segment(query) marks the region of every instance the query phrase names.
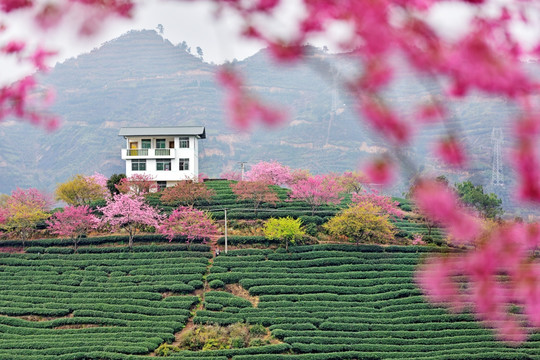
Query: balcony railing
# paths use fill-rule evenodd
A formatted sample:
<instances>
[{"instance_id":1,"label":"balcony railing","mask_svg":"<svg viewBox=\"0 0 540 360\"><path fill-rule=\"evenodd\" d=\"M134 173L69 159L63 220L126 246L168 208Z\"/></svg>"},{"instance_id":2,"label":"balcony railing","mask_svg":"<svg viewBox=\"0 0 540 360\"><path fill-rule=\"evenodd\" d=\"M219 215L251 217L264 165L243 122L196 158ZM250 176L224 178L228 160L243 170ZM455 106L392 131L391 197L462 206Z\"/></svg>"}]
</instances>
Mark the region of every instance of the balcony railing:
<instances>
[{"instance_id":1,"label":"balcony railing","mask_svg":"<svg viewBox=\"0 0 540 360\"><path fill-rule=\"evenodd\" d=\"M163 148L157 149L121 149L122 159L137 158L175 158L175 149Z\"/></svg>"},{"instance_id":2,"label":"balcony railing","mask_svg":"<svg viewBox=\"0 0 540 360\"><path fill-rule=\"evenodd\" d=\"M165 149L159 148L161 149L155 149L155 155L158 156L169 156L170 154L170 149Z\"/></svg>"},{"instance_id":3,"label":"balcony railing","mask_svg":"<svg viewBox=\"0 0 540 360\"><path fill-rule=\"evenodd\" d=\"M148 150L150 149L128 149L127 151L127 155L130 156L148 156Z\"/></svg>"}]
</instances>

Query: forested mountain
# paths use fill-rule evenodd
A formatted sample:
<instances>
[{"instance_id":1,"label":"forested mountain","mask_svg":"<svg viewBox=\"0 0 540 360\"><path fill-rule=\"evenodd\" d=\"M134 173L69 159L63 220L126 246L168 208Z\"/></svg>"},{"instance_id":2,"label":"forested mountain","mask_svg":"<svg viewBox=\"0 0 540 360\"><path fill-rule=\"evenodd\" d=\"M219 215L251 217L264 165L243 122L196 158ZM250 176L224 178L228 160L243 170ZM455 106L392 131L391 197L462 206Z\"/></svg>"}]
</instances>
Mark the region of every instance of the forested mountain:
<instances>
[{"instance_id":1,"label":"forested mountain","mask_svg":"<svg viewBox=\"0 0 540 360\"><path fill-rule=\"evenodd\" d=\"M124 163L119 156L124 142L117 134L121 126L153 126L202 125L206 127L207 139L200 142L200 171L212 177L218 176L223 170L237 169L239 161L255 162L274 159L292 167L309 168L313 173L338 172L355 169L359 161L371 153L384 151L385 145L360 123L352 99L334 87L332 73L325 70L325 64L333 64L341 75L357 71L344 55L331 55L309 46L310 60L307 65L274 65L265 50L234 64L245 73L251 90L259 96L288 109L290 117L288 125L272 130L258 126L249 133L239 133L227 124L223 102L223 90L215 83L214 74L218 67L204 62L150 30L130 32L90 52L56 65L52 71L42 78L43 83L56 88L57 100L52 110L63 118L63 127L50 134L29 124L10 121L0 124L0 192L7 193L17 186L53 190L57 183L65 181L74 174L100 172L106 175L124 171ZM478 95L468 102L452 104L452 118L458 122L474 158L471 171L449 174L454 179L475 178L477 183L489 183L492 146L490 136L493 127L505 127L504 121L515 110L503 101ZM428 94L441 92L440 85L418 78L414 73L403 68L385 99L404 114L411 114L411 106L427 99ZM421 167L435 168L429 144L441 131L441 126L432 126L417 132L417 146L408 150Z\"/></svg>"}]
</instances>

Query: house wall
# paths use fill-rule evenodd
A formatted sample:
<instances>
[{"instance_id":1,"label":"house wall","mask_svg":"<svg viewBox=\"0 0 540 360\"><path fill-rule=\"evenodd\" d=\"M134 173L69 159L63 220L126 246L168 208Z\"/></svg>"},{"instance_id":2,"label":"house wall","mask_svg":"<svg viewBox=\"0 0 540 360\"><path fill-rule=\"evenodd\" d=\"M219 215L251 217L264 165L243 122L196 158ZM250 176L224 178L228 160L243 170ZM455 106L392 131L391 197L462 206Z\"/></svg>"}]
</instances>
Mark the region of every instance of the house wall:
<instances>
[{"instance_id":1,"label":"house wall","mask_svg":"<svg viewBox=\"0 0 540 360\"><path fill-rule=\"evenodd\" d=\"M177 181L189 179L196 179L198 176L198 138L194 136L184 136L181 135L173 137L169 136L126 137L126 149L122 149L122 159L126 160L126 176L131 176L135 174L146 174L150 175L157 181L168 181L167 186L172 186ZM140 152L130 152L130 143L137 142L137 149L141 149L141 139L151 139L151 148L147 151L147 155ZM174 140L174 148L170 148L169 155L156 154L156 139L165 139L165 148L169 150L169 142ZM132 171L132 160L141 159L146 160L146 171ZM171 165L170 170L157 170L157 159L170 159ZM189 170L179 170L179 159L189 159ZM189 148L180 148L180 138L189 137Z\"/></svg>"}]
</instances>

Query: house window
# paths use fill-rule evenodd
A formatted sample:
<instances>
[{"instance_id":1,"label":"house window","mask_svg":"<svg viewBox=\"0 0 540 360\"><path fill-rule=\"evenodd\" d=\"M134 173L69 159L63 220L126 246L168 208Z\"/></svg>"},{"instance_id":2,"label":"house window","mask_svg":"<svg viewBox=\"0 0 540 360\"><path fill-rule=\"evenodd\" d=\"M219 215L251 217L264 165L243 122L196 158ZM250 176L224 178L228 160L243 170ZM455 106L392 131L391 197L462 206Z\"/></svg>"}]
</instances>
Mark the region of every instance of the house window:
<instances>
[{"instance_id":1,"label":"house window","mask_svg":"<svg viewBox=\"0 0 540 360\"><path fill-rule=\"evenodd\" d=\"M141 142L141 148L144 149L150 149L151 147L151 139L142 139Z\"/></svg>"},{"instance_id":2,"label":"house window","mask_svg":"<svg viewBox=\"0 0 540 360\"><path fill-rule=\"evenodd\" d=\"M171 160L169 159L157 159L156 162L156 170L159 171L170 171L171 169Z\"/></svg>"},{"instance_id":3,"label":"house window","mask_svg":"<svg viewBox=\"0 0 540 360\"><path fill-rule=\"evenodd\" d=\"M158 189L158 191L163 191L166 187L166 183L168 182L164 181L157 181Z\"/></svg>"},{"instance_id":4,"label":"house window","mask_svg":"<svg viewBox=\"0 0 540 360\"><path fill-rule=\"evenodd\" d=\"M179 159L179 169L180 171L189 170L189 158L182 158L184 159Z\"/></svg>"},{"instance_id":5,"label":"house window","mask_svg":"<svg viewBox=\"0 0 540 360\"><path fill-rule=\"evenodd\" d=\"M165 147L166 141L165 139L164 139L156 139L156 148L158 149L162 149L167 148Z\"/></svg>"},{"instance_id":6,"label":"house window","mask_svg":"<svg viewBox=\"0 0 540 360\"><path fill-rule=\"evenodd\" d=\"M187 137L180 137L179 140L179 148L189 148L189 138Z\"/></svg>"},{"instance_id":7,"label":"house window","mask_svg":"<svg viewBox=\"0 0 540 360\"><path fill-rule=\"evenodd\" d=\"M131 161L132 171L145 171L146 169L146 160L142 159L134 159L132 160Z\"/></svg>"}]
</instances>

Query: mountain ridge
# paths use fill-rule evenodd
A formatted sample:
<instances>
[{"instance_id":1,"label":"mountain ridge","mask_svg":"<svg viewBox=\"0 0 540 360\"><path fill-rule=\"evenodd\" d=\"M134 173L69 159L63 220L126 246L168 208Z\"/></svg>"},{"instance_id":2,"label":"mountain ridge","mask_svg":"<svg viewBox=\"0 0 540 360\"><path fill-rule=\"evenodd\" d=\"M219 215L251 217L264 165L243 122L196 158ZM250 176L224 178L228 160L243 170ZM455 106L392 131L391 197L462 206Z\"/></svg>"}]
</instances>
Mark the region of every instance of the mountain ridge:
<instances>
[{"instance_id":1,"label":"mountain ridge","mask_svg":"<svg viewBox=\"0 0 540 360\"><path fill-rule=\"evenodd\" d=\"M35 187L50 191L76 173L91 174L96 171L108 175L125 171L125 163L120 157L120 150L124 143L118 135L119 127L128 126L201 125L206 127L207 139L200 142L200 171L214 178L224 170L236 169L239 161L254 163L261 160L277 160L292 167L306 168L314 173L337 172L356 169L360 159L385 150L387 146L360 122L352 99L323 78L328 63L347 72L358 71L345 55L331 55L310 46L307 65L282 66L273 64L266 49L233 65L245 74L249 89L262 99L286 108L290 114L290 124L270 130L258 125L249 133L239 133L230 126L226 119L223 90L215 83L214 75L219 66L206 63L165 39L152 30L129 32L89 52L56 65L49 74L40 77L44 85L57 88L57 99L51 110L65 119L59 131L49 135L27 124L10 121L0 124L0 135L4 140L0 147L0 192L8 193L16 187ZM491 160L489 135L493 126L504 126L504 119L515 111L502 100L480 96L462 103L450 104L454 118L468 120L462 126L472 144L473 172L454 173L431 163L429 140L442 133L442 125L436 125L419 132L417 145L407 150L421 167L444 170L454 178L476 177L478 181L487 183ZM405 72L385 94L388 103L407 115L411 114L412 104L440 91L434 84L417 83L413 73Z\"/></svg>"}]
</instances>

